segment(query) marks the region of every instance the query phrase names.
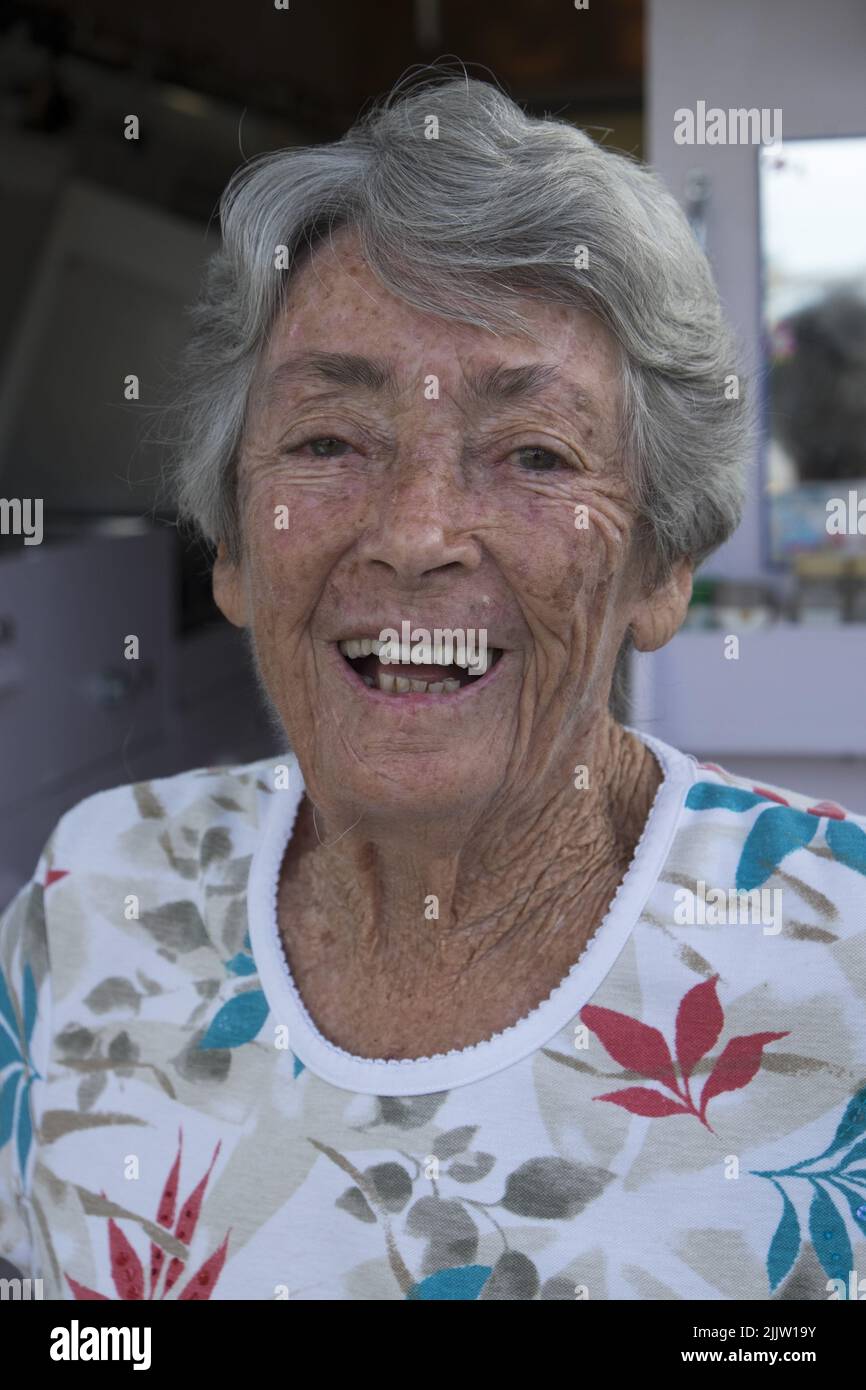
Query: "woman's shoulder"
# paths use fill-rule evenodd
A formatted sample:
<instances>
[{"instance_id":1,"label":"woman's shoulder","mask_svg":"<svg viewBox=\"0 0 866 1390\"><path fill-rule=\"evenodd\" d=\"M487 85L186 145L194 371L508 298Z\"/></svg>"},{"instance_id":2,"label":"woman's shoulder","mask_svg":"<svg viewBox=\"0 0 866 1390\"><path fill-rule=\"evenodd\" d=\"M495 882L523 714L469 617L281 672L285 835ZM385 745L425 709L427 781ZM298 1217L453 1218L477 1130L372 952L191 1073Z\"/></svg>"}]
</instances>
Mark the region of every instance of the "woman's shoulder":
<instances>
[{"instance_id":1,"label":"woman's shoulder","mask_svg":"<svg viewBox=\"0 0 866 1390\"><path fill-rule=\"evenodd\" d=\"M198 904L207 898L209 884L244 892L251 857L267 807L290 755L240 765L196 768L162 778L132 782L97 792L76 803L54 825L29 879L0 916L0 936L10 953L12 937L29 936L29 956L41 959L50 954L56 966L58 944L66 943L72 952L82 930L92 937L100 925L150 911L158 917L162 904Z\"/></svg>"},{"instance_id":2,"label":"woman's shoulder","mask_svg":"<svg viewBox=\"0 0 866 1390\"><path fill-rule=\"evenodd\" d=\"M771 802L818 818L825 817L831 820L851 822L861 827L866 826L866 814L854 811L834 800L818 795L813 795L755 777L733 773L714 762L697 762L695 778L686 803L693 809L714 806L734 810L748 810L762 802Z\"/></svg>"},{"instance_id":3,"label":"woman's shoulder","mask_svg":"<svg viewBox=\"0 0 866 1390\"><path fill-rule=\"evenodd\" d=\"M811 910L846 923L846 931L857 930L866 900L866 817L832 800L733 773L715 763L697 763L685 800L685 814L679 826L678 858L702 881L735 888L739 892L782 890L804 914Z\"/></svg>"},{"instance_id":4,"label":"woman's shoulder","mask_svg":"<svg viewBox=\"0 0 866 1390\"><path fill-rule=\"evenodd\" d=\"M190 825L191 835L199 825L203 833L237 819L256 820L261 813L263 797L267 798L273 791L279 759L273 757L246 764L199 767L164 777L131 782L96 792L78 802L59 819L46 848L54 858L59 844L75 843L104 854L108 835L122 836L136 826L175 822ZM52 864L48 872L62 872Z\"/></svg>"}]
</instances>

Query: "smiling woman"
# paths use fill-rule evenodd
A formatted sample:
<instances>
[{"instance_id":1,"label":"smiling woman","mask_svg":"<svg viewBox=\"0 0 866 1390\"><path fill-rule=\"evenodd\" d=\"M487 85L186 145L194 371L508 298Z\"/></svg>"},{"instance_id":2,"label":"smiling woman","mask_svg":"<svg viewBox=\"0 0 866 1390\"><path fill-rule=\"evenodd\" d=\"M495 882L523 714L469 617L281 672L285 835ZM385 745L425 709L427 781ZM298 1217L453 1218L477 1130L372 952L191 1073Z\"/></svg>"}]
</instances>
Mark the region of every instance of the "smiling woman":
<instances>
[{"instance_id":1,"label":"smiling woman","mask_svg":"<svg viewBox=\"0 0 866 1390\"><path fill-rule=\"evenodd\" d=\"M738 367L707 265L678 208L650 171L559 121L531 119L491 84L451 78L396 93L332 146L278 151L243 166L222 198L223 247L211 264L187 361L176 474L181 513L215 544L214 596L229 621L246 630L262 688L291 753L250 766L200 770L95 796L66 815L3 924L3 1042L9 1057L4 1185L17 1198L2 1229L5 1253L65 1296L354 1299L539 1299L825 1297L866 1218L845 1166L866 1127L863 916L866 827L843 809L737 779L619 723L608 708L614 669L626 643L650 652L672 639L688 607L693 570L738 524L747 420L724 386ZM682 897L698 885L782 901L772 925L711 922ZM811 1154L823 1154L829 1188L798 1173ZM123 1168L131 1153L141 1164L133 1197ZM740 1162L740 1182L724 1182L729 1154Z\"/></svg>"}]
</instances>

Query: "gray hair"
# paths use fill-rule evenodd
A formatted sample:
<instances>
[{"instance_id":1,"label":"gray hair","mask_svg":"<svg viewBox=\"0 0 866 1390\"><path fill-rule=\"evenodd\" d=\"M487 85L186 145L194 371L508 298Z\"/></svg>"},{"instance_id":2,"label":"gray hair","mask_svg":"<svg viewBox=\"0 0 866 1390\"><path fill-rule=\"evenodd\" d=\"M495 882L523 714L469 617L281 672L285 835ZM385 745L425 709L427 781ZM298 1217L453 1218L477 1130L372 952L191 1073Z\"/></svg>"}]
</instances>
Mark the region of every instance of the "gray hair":
<instances>
[{"instance_id":1,"label":"gray hair","mask_svg":"<svg viewBox=\"0 0 866 1390\"><path fill-rule=\"evenodd\" d=\"M514 303L519 295L590 310L611 330L620 347L623 395L621 447L632 476L648 581L658 583L680 557L698 564L731 535L740 521L750 420L738 387L725 386L737 371L733 344L707 262L676 202L653 172L635 158L604 148L565 120L533 118L487 81L438 74L406 89L398 87L334 143L269 152L246 163L231 177L220 202L222 244L209 263L185 359L173 474L180 518L194 522L212 543L223 540L232 559L242 552L236 493L237 460L256 367L292 275L312 250L344 227L355 232L365 259L390 292L423 311L499 333L533 333ZM288 269L274 268L279 245L288 247Z\"/></svg>"}]
</instances>

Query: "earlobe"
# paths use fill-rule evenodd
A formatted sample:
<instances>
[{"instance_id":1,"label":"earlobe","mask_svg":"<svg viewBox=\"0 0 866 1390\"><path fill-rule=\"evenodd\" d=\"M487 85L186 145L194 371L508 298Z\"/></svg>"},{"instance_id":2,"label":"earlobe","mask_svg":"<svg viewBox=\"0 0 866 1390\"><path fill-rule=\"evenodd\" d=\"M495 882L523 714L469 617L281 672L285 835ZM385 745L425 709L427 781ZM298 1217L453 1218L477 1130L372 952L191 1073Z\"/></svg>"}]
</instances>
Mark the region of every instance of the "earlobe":
<instances>
[{"instance_id":1,"label":"earlobe","mask_svg":"<svg viewBox=\"0 0 866 1390\"><path fill-rule=\"evenodd\" d=\"M658 650L671 640L683 622L691 599L693 576L693 567L690 561L684 559L677 562L667 580L648 597L642 601L631 622L632 639L637 650L647 652Z\"/></svg>"},{"instance_id":2,"label":"earlobe","mask_svg":"<svg viewBox=\"0 0 866 1390\"><path fill-rule=\"evenodd\" d=\"M213 567L212 578L212 587L215 603L226 618L234 625L242 628L248 626L247 608L241 566L231 561L224 542L220 541Z\"/></svg>"}]
</instances>

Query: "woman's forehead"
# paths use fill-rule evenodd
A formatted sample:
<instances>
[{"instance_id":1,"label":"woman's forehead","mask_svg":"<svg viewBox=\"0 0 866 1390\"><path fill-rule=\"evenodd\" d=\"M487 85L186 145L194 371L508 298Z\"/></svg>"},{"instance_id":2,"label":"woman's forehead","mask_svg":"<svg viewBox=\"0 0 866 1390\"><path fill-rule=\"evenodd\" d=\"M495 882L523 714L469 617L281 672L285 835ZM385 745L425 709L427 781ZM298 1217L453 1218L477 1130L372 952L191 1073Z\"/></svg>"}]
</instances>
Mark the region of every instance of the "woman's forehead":
<instances>
[{"instance_id":1,"label":"woman's forehead","mask_svg":"<svg viewBox=\"0 0 866 1390\"><path fill-rule=\"evenodd\" d=\"M338 240L318 248L296 273L284 305L273 326L258 375L260 400L267 402L301 381L328 380L337 385L377 387L394 395L432 373L473 402L498 396L501 400L537 399L546 386L549 397L560 392L583 410L604 418L615 408L621 359L615 339L597 317L583 309L515 295L515 305L529 322L535 335L494 333L482 327L428 313L393 294L364 259L353 235L344 232Z\"/></svg>"}]
</instances>

